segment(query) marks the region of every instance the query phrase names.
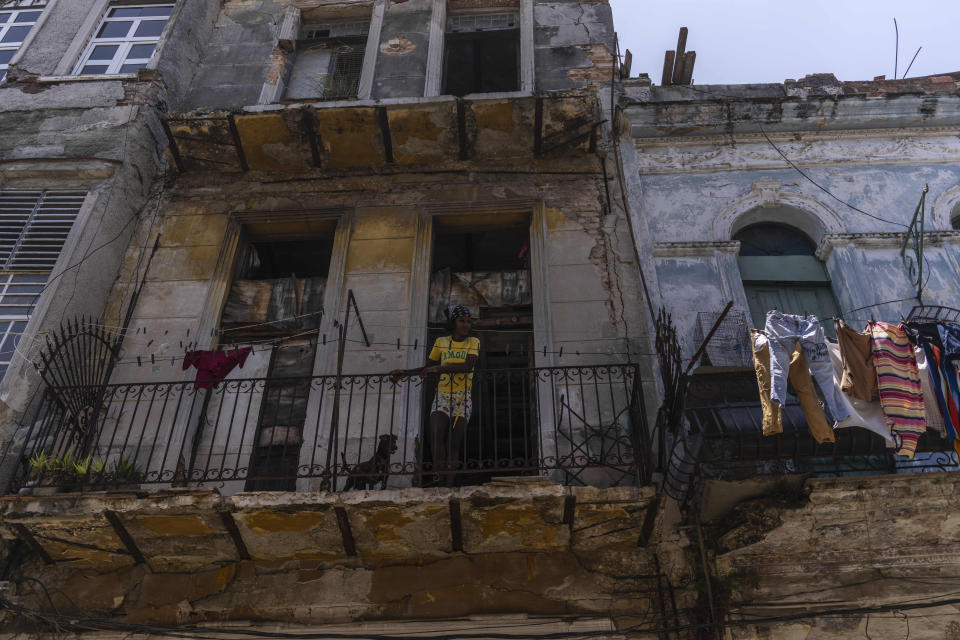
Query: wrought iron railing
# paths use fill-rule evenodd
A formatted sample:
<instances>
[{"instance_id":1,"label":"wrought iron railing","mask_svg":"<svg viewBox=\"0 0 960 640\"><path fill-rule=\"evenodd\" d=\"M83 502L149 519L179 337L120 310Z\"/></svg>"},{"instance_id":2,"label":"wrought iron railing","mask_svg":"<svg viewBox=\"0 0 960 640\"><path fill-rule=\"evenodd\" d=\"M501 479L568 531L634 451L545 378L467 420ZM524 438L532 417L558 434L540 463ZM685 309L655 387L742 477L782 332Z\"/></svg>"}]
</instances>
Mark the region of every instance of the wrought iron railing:
<instances>
[{"instance_id":1,"label":"wrought iron railing","mask_svg":"<svg viewBox=\"0 0 960 640\"><path fill-rule=\"evenodd\" d=\"M708 477L738 478L779 473L805 473L820 476L858 475L922 471L959 470L957 456L949 442L930 429L922 436L914 459L897 456L882 437L865 429L854 427L834 430L835 443L818 443L810 433L806 419L795 396L789 394L782 410L783 433L770 436L762 435L762 414L755 375L752 370L722 372L692 375L688 388L684 414L686 425L683 433L677 434L667 467L666 481L672 493L680 493L690 484L693 473Z\"/></svg>"},{"instance_id":2,"label":"wrought iron railing","mask_svg":"<svg viewBox=\"0 0 960 640\"><path fill-rule=\"evenodd\" d=\"M394 379L386 374L227 380L206 389L188 382L112 384L84 390L55 386L47 388L0 463L16 467L7 491L38 492L44 487L87 491L120 487L217 486L221 491L333 489L367 487L482 483L497 475L547 474L567 484L615 485L650 482L651 453L640 379L635 364L527 369L481 370L472 374L472 415L454 463L434 466L427 417L438 385L435 377ZM64 400L88 397L88 407Z\"/></svg>"}]
</instances>

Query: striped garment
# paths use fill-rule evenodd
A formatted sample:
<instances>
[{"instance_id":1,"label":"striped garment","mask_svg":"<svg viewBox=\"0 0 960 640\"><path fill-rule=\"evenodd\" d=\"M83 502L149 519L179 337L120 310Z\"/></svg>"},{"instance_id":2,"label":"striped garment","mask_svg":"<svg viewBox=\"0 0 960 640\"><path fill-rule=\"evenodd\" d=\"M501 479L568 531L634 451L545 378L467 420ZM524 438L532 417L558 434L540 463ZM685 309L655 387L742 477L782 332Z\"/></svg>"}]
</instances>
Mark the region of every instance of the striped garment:
<instances>
[{"instance_id":1,"label":"striped garment","mask_svg":"<svg viewBox=\"0 0 960 640\"><path fill-rule=\"evenodd\" d=\"M902 327L883 322L869 322L866 329L870 335L873 361L877 371L879 396L887 423L901 444L896 454L912 458L920 436L926 429L926 425L921 382L912 344L908 340L906 333Z\"/></svg>"}]
</instances>

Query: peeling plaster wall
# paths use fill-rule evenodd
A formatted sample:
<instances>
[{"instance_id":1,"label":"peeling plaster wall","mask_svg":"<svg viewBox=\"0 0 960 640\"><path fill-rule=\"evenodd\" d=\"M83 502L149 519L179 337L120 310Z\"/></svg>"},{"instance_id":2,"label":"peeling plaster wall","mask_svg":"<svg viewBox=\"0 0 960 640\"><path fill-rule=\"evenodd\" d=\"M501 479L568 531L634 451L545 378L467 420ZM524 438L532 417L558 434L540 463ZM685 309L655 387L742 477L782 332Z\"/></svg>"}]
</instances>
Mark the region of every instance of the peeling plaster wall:
<instances>
[{"instance_id":1,"label":"peeling plaster wall","mask_svg":"<svg viewBox=\"0 0 960 640\"><path fill-rule=\"evenodd\" d=\"M863 478L813 479L807 481L808 498L797 500L797 496L768 496L742 502L734 511L708 526L707 533L716 536L718 550L715 560L718 574L724 576L732 619L748 620L754 616L772 617L806 611L867 607L897 603L929 603L953 598L960 573L960 559L956 551L960 518L955 507L960 490L957 473L931 473ZM909 632L910 638L951 639L957 634L960 606L955 603L924 609L905 609L899 613L852 612L842 616L825 616L760 625L745 625L732 628L729 636L738 640L811 640L815 638L902 638ZM713 491L730 491L720 483Z\"/></svg>"},{"instance_id":2,"label":"peeling plaster wall","mask_svg":"<svg viewBox=\"0 0 960 640\"><path fill-rule=\"evenodd\" d=\"M606 0L592 2L536 0L534 4L534 53L536 72L536 91L540 93L608 83L611 78L611 64L614 47L614 34L612 12Z\"/></svg>"},{"instance_id":3,"label":"peeling plaster wall","mask_svg":"<svg viewBox=\"0 0 960 640\"><path fill-rule=\"evenodd\" d=\"M278 23L283 19L283 9L288 3L281 0L261 0L253 3L241 0L229 0L223 2L211 33L203 43L197 58L199 67L182 104L183 110L200 109L234 108L257 104L274 50L278 41Z\"/></svg>"},{"instance_id":4,"label":"peeling plaster wall","mask_svg":"<svg viewBox=\"0 0 960 640\"><path fill-rule=\"evenodd\" d=\"M710 114L719 101L700 103L686 95L688 103L636 103L626 110L636 137L636 162L628 167L643 195L633 203L646 221L650 236L640 240L641 250L653 250L661 296L670 303L686 355L692 354L696 311L719 311L728 300L747 310L734 247L720 247L743 225L766 220L790 223L804 230L819 245L818 256L825 261L841 311L916 295L899 255L903 227L909 224L925 184L928 188L925 230L925 304L956 305L960 275L956 258L960 237L954 235L946 212L932 209L937 198L960 185L960 163L956 162L956 135L950 115L926 118L921 128L885 128L888 116L908 121L910 109L920 109L923 101L913 98L842 98L833 111L846 114L842 123L825 112L818 128L844 127L828 134L811 129L807 121L784 117L766 125L775 144L823 188L850 205L891 222L870 218L837 201L791 168L783 168L783 160L749 120L728 120L729 136L711 135L718 125ZM896 320L918 302L916 298L844 315L856 327L870 318ZM940 96L939 109L949 115L960 101L957 97ZM783 112L800 107L784 103ZM733 112L743 106L731 100Z\"/></svg>"}]
</instances>

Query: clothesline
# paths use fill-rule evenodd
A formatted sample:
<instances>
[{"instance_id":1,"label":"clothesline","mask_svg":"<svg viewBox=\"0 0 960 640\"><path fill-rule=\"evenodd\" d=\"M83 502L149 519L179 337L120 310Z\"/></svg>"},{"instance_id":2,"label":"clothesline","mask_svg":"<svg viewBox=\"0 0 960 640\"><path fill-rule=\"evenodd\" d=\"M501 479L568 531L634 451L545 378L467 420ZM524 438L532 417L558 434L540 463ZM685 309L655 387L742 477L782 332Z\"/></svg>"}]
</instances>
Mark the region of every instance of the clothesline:
<instances>
[{"instance_id":1,"label":"clothesline","mask_svg":"<svg viewBox=\"0 0 960 640\"><path fill-rule=\"evenodd\" d=\"M767 313L764 331L754 330L751 347L763 411L763 431L766 436L782 432L781 417L788 377L798 397L812 435L821 443L834 441L833 431L829 427L812 385L815 379L836 427L859 426L873 431L895 446L897 454L913 458L919 439L928 428L936 430L953 442L954 449L960 454L960 380L956 364L960 359L960 325L946 322L901 322L897 324L869 320L864 332L858 332L836 317L837 343L828 343L818 317L787 314L774 309Z\"/></svg>"}]
</instances>

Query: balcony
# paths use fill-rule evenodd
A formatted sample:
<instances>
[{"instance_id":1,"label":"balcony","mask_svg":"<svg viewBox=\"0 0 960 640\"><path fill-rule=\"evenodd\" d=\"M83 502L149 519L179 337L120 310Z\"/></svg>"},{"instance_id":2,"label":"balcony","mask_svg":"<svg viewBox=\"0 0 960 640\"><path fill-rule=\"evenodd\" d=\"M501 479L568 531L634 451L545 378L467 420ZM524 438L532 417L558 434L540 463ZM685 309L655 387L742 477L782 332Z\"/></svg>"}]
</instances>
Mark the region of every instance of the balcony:
<instances>
[{"instance_id":1,"label":"balcony","mask_svg":"<svg viewBox=\"0 0 960 640\"><path fill-rule=\"evenodd\" d=\"M805 474L824 477L958 470L957 456L950 443L929 429L921 439L914 460L896 456L882 437L865 429L854 427L834 430L836 442L820 444L811 436L797 397L790 394L783 409L783 433L773 436L762 435L762 414L755 375L752 369L712 367L702 367L691 377L684 414L689 430L676 439L668 464L667 485L671 493L686 492L695 473L707 478L734 480L778 474Z\"/></svg>"},{"instance_id":2,"label":"balcony","mask_svg":"<svg viewBox=\"0 0 960 640\"><path fill-rule=\"evenodd\" d=\"M608 486L648 484L651 475L649 438L638 371L634 364L554 368L482 370L473 374L473 413L457 463L434 468L426 418L437 381L414 378L395 380L382 374L227 380L205 388L192 382L48 387L24 423L20 438L8 450L2 465L15 467L6 492L23 495L120 489L216 488L223 496L245 491L300 491L480 485L502 476L544 476L564 485Z\"/></svg>"}]
</instances>

